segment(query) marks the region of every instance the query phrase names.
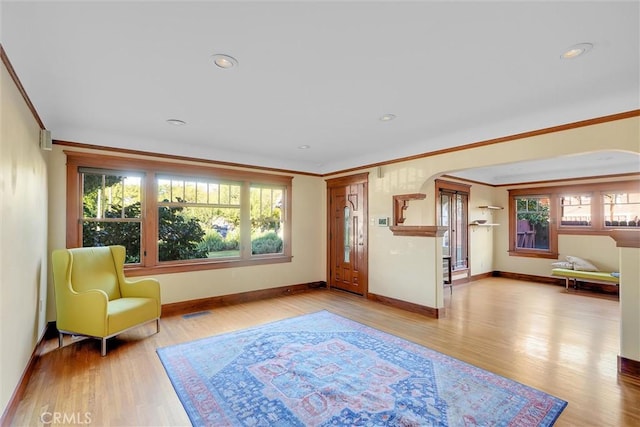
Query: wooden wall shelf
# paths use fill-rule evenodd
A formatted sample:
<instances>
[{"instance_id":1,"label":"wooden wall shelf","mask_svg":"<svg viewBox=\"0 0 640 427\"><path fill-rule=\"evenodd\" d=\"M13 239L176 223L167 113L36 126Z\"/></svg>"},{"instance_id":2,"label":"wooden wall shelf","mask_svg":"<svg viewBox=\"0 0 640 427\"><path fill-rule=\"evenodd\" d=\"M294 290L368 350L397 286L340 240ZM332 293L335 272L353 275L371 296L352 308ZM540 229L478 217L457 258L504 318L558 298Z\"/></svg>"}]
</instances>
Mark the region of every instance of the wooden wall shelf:
<instances>
[{"instance_id":1,"label":"wooden wall shelf","mask_svg":"<svg viewBox=\"0 0 640 427\"><path fill-rule=\"evenodd\" d=\"M394 236L407 236L430 237L443 237L448 228L440 226L389 226L390 230L392 231Z\"/></svg>"},{"instance_id":2,"label":"wooden wall shelf","mask_svg":"<svg viewBox=\"0 0 640 427\"><path fill-rule=\"evenodd\" d=\"M616 241L616 246L619 247L636 248L640 248L640 230L615 229L610 232L610 236Z\"/></svg>"}]
</instances>

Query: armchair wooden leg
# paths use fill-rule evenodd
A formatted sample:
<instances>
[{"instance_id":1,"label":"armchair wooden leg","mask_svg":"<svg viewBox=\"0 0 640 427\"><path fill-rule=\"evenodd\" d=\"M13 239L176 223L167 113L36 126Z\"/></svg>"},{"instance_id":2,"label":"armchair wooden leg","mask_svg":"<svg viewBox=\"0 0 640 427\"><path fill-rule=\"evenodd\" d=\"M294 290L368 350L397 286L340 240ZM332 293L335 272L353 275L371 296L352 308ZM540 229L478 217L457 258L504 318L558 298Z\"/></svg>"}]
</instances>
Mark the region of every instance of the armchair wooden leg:
<instances>
[{"instance_id":1,"label":"armchair wooden leg","mask_svg":"<svg viewBox=\"0 0 640 427\"><path fill-rule=\"evenodd\" d=\"M106 356L106 338L102 338L101 341L101 356Z\"/></svg>"},{"instance_id":2,"label":"armchair wooden leg","mask_svg":"<svg viewBox=\"0 0 640 427\"><path fill-rule=\"evenodd\" d=\"M63 333L59 332L59 348L63 346Z\"/></svg>"}]
</instances>

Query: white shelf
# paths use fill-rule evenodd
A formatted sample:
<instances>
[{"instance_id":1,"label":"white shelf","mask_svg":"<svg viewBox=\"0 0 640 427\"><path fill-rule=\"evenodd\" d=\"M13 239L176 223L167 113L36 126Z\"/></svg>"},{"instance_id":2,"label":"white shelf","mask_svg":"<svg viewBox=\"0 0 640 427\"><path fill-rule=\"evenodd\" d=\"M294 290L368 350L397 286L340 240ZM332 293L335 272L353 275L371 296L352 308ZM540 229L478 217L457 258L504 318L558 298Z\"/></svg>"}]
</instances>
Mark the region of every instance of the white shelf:
<instances>
[{"instance_id":1,"label":"white shelf","mask_svg":"<svg viewBox=\"0 0 640 427\"><path fill-rule=\"evenodd\" d=\"M479 208L484 209L497 210L501 210L505 208L498 206L487 205L483 205L485 206L478 206Z\"/></svg>"}]
</instances>

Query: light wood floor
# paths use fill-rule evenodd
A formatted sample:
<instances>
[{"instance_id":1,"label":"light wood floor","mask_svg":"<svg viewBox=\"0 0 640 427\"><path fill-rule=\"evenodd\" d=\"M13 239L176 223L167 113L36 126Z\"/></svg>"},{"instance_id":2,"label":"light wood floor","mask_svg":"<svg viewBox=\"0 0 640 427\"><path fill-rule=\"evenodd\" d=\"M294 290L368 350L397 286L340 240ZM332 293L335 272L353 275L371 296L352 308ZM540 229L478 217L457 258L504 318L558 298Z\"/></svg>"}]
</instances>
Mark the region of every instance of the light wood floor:
<instances>
[{"instance_id":1,"label":"light wood floor","mask_svg":"<svg viewBox=\"0 0 640 427\"><path fill-rule=\"evenodd\" d=\"M161 333L152 336L156 325L148 325L129 332L109 341L107 357L101 357L98 340L73 341L67 336L64 348L58 349L56 339L48 340L14 418L13 425L41 425L56 413L96 426L188 425L189 421L155 352L156 348L325 309L379 329L402 337L554 395L569 402L556 425L563 426L640 426L640 384L617 376L617 357L619 349L619 305L616 300L589 293L565 292L563 287L497 278L492 278L454 287L453 297L446 295L447 318L437 320L386 306L344 293L324 290L214 309L209 314L187 318L178 315L161 319Z\"/></svg>"}]
</instances>

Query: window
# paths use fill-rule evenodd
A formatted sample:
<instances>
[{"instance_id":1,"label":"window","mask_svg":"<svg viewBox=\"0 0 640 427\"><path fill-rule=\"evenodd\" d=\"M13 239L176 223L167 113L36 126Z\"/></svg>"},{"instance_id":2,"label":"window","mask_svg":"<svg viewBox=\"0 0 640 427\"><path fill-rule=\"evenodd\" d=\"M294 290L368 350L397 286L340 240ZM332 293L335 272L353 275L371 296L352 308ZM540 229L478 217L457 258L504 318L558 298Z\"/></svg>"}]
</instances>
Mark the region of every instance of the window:
<instances>
[{"instance_id":1,"label":"window","mask_svg":"<svg viewBox=\"0 0 640 427\"><path fill-rule=\"evenodd\" d=\"M254 185L250 188L251 210L252 238L251 249L252 247L252 254L280 254L283 250L282 232L283 228L283 222L282 209L285 191L285 187L261 186Z\"/></svg>"},{"instance_id":2,"label":"window","mask_svg":"<svg viewBox=\"0 0 640 427\"><path fill-rule=\"evenodd\" d=\"M602 204L603 210L602 214L603 220L603 224L605 228L634 227L640 226L640 192L604 192L602 195Z\"/></svg>"},{"instance_id":3,"label":"window","mask_svg":"<svg viewBox=\"0 0 640 427\"><path fill-rule=\"evenodd\" d=\"M584 227L591 226L591 194L567 194L560 196L561 221L560 226L575 226Z\"/></svg>"},{"instance_id":4,"label":"window","mask_svg":"<svg viewBox=\"0 0 640 427\"><path fill-rule=\"evenodd\" d=\"M141 188L142 176L122 171L112 171L84 168L80 168L79 172L82 180L82 247L95 246L124 245L126 249L126 263L140 263L141 255L142 220L141 207Z\"/></svg>"},{"instance_id":5,"label":"window","mask_svg":"<svg viewBox=\"0 0 640 427\"><path fill-rule=\"evenodd\" d=\"M180 177L167 177L161 176L157 179L158 197L158 258L159 262L193 259L236 257L240 256L240 204L241 184Z\"/></svg>"},{"instance_id":6,"label":"window","mask_svg":"<svg viewBox=\"0 0 640 427\"><path fill-rule=\"evenodd\" d=\"M608 235L611 229L636 227L640 232L640 181L611 182L591 184L510 190L510 218L509 231L510 235L509 252L512 255L550 258L557 257L557 234Z\"/></svg>"},{"instance_id":7,"label":"window","mask_svg":"<svg viewBox=\"0 0 640 427\"><path fill-rule=\"evenodd\" d=\"M291 189L292 177L137 159L92 155L67 151L67 247L121 244L127 248L127 274L142 274L228 267L291 261L291 225L290 221Z\"/></svg>"},{"instance_id":8,"label":"window","mask_svg":"<svg viewBox=\"0 0 640 427\"><path fill-rule=\"evenodd\" d=\"M518 250L524 248L528 249L549 251L550 200L548 196L521 196L515 198L516 210L516 218L517 230L515 243Z\"/></svg>"}]
</instances>

